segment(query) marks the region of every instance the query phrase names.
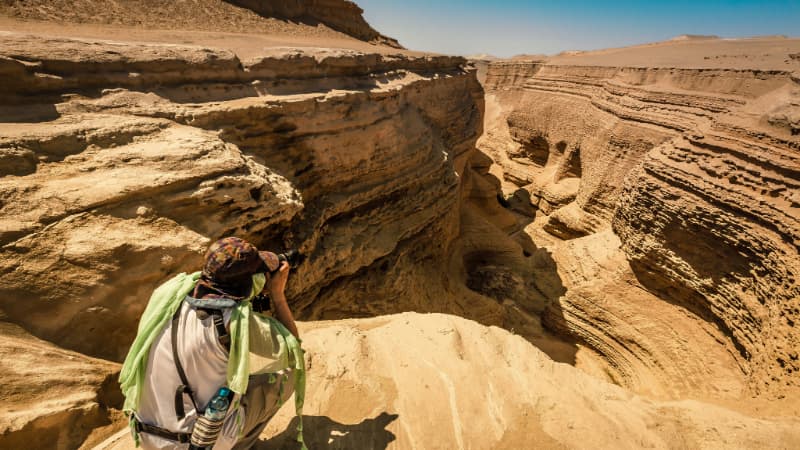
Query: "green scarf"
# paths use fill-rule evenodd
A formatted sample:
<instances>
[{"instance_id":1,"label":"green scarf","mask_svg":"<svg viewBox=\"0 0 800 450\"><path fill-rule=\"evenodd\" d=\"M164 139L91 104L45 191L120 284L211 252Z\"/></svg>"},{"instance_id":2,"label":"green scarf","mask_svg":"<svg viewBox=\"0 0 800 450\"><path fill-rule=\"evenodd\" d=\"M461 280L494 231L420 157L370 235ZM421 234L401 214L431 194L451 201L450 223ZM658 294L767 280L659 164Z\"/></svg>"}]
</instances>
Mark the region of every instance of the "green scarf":
<instances>
[{"instance_id":1,"label":"green scarf","mask_svg":"<svg viewBox=\"0 0 800 450\"><path fill-rule=\"evenodd\" d=\"M136 337L123 364L119 380L125 399L123 411L133 419L133 413L137 411L150 349L155 339L170 321L186 296L191 292L200 276L200 271L192 274L181 273L164 283L154 291L140 320ZM233 308L230 321L231 345L227 370L227 386L237 394L244 395L247 389L250 369L249 340L249 327L252 308L250 300L263 289L266 281L264 274L254 274L253 279L253 287L249 297ZM296 412L300 420L298 441L303 443L302 432L302 409L305 391L305 363L300 341L275 319L264 317L278 333L294 363L296 373L295 390L295 400ZM138 436L134 431L134 438L138 447ZM287 359L283 369L290 367Z\"/></svg>"}]
</instances>

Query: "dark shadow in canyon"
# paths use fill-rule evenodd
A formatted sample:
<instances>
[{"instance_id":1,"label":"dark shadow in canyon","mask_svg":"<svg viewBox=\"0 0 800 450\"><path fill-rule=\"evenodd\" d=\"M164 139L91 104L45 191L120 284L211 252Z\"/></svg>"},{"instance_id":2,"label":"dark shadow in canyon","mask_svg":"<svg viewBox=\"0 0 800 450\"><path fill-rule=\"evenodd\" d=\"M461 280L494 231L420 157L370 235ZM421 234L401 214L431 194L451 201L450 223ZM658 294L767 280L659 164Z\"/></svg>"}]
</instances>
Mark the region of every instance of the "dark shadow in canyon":
<instances>
[{"instance_id":1,"label":"dark shadow in canyon","mask_svg":"<svg viewBox=\"0 0 800 450\"><path fill-rule=\"evenodd\" d=\"M176 86L162 86L141 91L145 93L151 92L174 103L183 104L217 102L236 100L244 98L254 98L271 95L275 96L321 94L329 93L335 90L368 92L396 80L400 79L405 75L399 72L374 74L369 72L364 72L346 76L322 76L314 78L280 79L260 79L244 74L240 75L242 79L238 81L233 79L226 83L187 84ZM425 76L424 71L407 70Z\"/></svg>"},{"instance_id":2,"label":"dark shadow in canyon","mask_svg":"<svg viewBox=\"0 0 800 450\"><path fill-rule=\"evenodd\" d=\"M550 155L550 144L544 137L536 136L531 139L522 142L522 156L528 159L535 164L543 167L547 165Z\"/></svg>"},{"instance_id":3,"label":"dark shadow in canyon","mask_svg":"<svg viewBox=\"0 0 800 450\"><path fill-rule=\"evenodd\" d=\"M390 414L385 411L373 418L366 418L357 424L346 424L338 422L326 416L303 416L304 441L309 449L349 450L353 449L376 450L386 449L396 438L395 434L385 428L398 418L398 414ZM252 449L259 450L275 449L286 450L300 449L300 444L296 441L299 419L295 417L283 432L266 440L259 441Z\"/></svg>"},{"instance_id":4,"label":"dark shadow in canyon","mask_svg":"<svg viewBox=\"0 0 800 450\"><path fill-rule=\"evenodd\" d=\"M27 104L24 106L18 106L13 104L14 100L16 100L20 103L24 104L26 100L6 98L6 101L12 102L11 104L0 105L0 123L12 123L21 122L38 123L52 121L58 119L61 115L56 108L55 104L61 101L61 98L57 96L50 98L44 96L35 99L42 103L36 104Z\"/></svg>"},{"instance_id":5,"label":"dark shadow in canyon","mask_svg":"<svg viewBox=\"0 0 800 450\"><path fill-rule=\"evenodd\" d=\"M721 228L719 223L706 223L703 217L690 215L683 218L676 218L666 223L661 231L643 230L648 233L656 234L665 251L670 253L689 266L691 270L698 278L712 281L712 285L719 295L724 295L726 284L740 283L744 280L753 278L755 273L764 277L765 268L752 262L760 260L752 248L727 237L737 235L738 230ZM706 297L708 291L694 290L671 275L668 270L677 270L673 262L671 267L659 261L658 250L650 250L656 254L649 254L629 260L632 271L643 288L664 301L686 310L702 320L715 325L730 341L743 358L750 359L750 353L731 328L729 324L712 309L714 302ZM752 314L746 307L738 307L740 320L750 323L758 323L759 319Z\"/></svg>"},{"instance_id":6,"label":"dark shadow in canyon","mask_svg":"<svg viewBox=\"0 0 800 450\"><path fill-rule=\"evenodd\" d=\"M567 292L557 271L557 266L550 252L544 248L538 248L530 241L526 247L534 249L526 257L528 264L522 267L512 261L516 258L501 252L487 251L477 251L465 255L464 262L467 272L467 288L504 305L507 312L503 327L525 338L555 361L574 365L577 348L576 342L568 333L567 323L558 299Z\"/></svg>"},{"instance_id":7,"label":"dark shadow in canyon","mask_svg":"<svg viewBox=\"0 0 800 450\"><path fill-rule=\"evenodd\" d=\"M484 225L472 223L468 232L487 235L464 240L478 244L464 249L463 264L466 274L466 288L504 306L505 312L502 327L525 338L555 361L574 365L577 348L575 340L566 332L566 322L558 299L566 293L566 289L558 273L557 265L548 249L539 247L524 230L536 219L538 211L531 203L531 194L526 188L520 187L509 197L503 195L500 180L488 170L492 159L478 150L473 158L472 175L481 181L473 181L476 193L466 199L472 211L478 211ZM485 203L487 188L495 191L497 204ZM543 138L538 141L540 145L548 145ZM548 314L549 323L543 319ZM461 220L470 220L468 215Z\"/></svg>"},{"instance_id":8,"label":"dark shadow in canyon","mask_svg":"<svg viewBox=\"0 0 800 450\"><path fill-rule=\"evenodd\" d=\"M722 318L714 314L709 307L709 300L702 294L669 278L661 272L660 268L654 268L645 261L635 259L629 261L632 272L641 286L647 291L662 300L686 311L704 321L715 325L731 342L742 357L749 359L750 353L736 337L731 329ZM747 313L743 309L741 313Z\"/></svg>"},{"instance_id":9,"label":"dark shadow in canyon","mask_svg":"<svg viewBox=\"0 0 800 450\"><path fill-rule=\"evenodd\" d=\"M518 230L522 229L529 224L536 218L537 210L531 203L531 195L529 191L523 187L520 187L510 195L506 197L499 193L497 195L497 202L504 208L510 210L525 218L518 220Z\"/></svg>"}]
</instances>

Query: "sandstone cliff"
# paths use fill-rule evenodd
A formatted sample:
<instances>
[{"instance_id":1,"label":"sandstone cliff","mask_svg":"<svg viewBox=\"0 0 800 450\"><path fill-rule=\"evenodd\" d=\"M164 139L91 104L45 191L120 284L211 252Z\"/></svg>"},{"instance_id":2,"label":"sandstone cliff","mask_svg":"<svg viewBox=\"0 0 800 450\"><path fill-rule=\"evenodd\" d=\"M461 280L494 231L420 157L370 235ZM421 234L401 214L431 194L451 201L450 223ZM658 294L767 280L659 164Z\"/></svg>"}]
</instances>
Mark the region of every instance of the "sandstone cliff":
<instances>
[{"instance_id":1,"label":"sandstone cliff","mask_svg":"<svg viewBox=\"0 0 800 450\"><path fill-rule=\"evenodd\" d=\"M0 390L3 405L0 409L0 446L9 449L40 448L67 449L75 448L91 434L104 436L120 427L122 413L118 411L122 400L116 379L119 371L118 365L62 349L51 343L35 338L18 326L2 320L0 324L0 368L2 372Z\"/></svg>"},{"instance_id":2,"label":"sandstone cliff","mask_svg":"<svg viewBox=\"0 0 800 450\"><path fill-rule=\"evenodd\" d=\"M788 55L800 45L795 39L739 41L675 42L557 57L542 61L502 61L490 63L487 75L487 132L479 146L496 163L486 176L498 180L509 206L519 213L528 234L556 249L559 273L575 272L566 295L548 306L543 319L549 329L573 337L598 352L613 369L614 377L635 386L642 372L630 366L658 361L656 371L686 370L685 361L698 363L705 374L724 359L728 368L743 374L752 392L781 396L788 387L798 386L798 298L800 206L796 198L800 181L800 87L796 63ZM673 319L660 323L650 311L634 312L643 296L665 300L696 319L697 325L727 344L733 359L699 354L675 360L684 348L714 348L685 337L697 334L679 329ZM568 255L583 247L606 266L605 275ZM607 263L621 248L631 266ZM602 296L597 284L602 279L619 280L606 284ZM611 227L622 243L608 241ZM732 59L731 48L747 56ZM691 379L696 375L683 374L676 379Z\"/></svg>"},{"instance_id":3,"label":"sandstone cliff","mask_svg":"<svg viewBox=\"0 0 800 450\"><path fill-rule=\"evenodd\" d=\"M395 312L408 309L460 311L445 274L435 269L448 260L452 238L458 234L459 172L481 131L482 90L461 58L388 56L344 50L275 49L254 60L241 61L231 51L169 45L130 44L38 37L6 33L0 43L2 86L0 213L0 307L10 320L42 338L87 355L121 361L134 335L139 317L152 288L177 272L198 270L204 249L211 240L234 234L276 251L297 246L308 258L292 277L288 294L299 317L322 318Z\"/></svg>"}]
</instances>

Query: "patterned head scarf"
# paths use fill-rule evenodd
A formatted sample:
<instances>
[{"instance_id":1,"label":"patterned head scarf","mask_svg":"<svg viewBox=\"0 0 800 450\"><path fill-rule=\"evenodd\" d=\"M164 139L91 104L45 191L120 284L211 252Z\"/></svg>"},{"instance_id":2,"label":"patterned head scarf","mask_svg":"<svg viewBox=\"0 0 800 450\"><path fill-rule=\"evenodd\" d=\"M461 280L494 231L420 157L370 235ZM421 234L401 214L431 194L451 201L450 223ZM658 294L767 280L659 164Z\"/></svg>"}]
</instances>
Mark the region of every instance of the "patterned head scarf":
<instances>
[{"instance_id":1,"label":"patterned head scarf","mask_svg":"<svg viewBox=\"0 0 800 450\"><path fill-rule=\"evenodd\" d=\"M219 240L212 244L206 253L204 265L200 279L197 284L198 290L204 292L207 296L228 298L239 301L243 300L250 295L252 288L252 275L258 273L264 273L275 270L280 266L280 261L275 253L264 251L260 251L250 243L242 239L234 237L228 237Z\"/></svg>"}]
</instances>

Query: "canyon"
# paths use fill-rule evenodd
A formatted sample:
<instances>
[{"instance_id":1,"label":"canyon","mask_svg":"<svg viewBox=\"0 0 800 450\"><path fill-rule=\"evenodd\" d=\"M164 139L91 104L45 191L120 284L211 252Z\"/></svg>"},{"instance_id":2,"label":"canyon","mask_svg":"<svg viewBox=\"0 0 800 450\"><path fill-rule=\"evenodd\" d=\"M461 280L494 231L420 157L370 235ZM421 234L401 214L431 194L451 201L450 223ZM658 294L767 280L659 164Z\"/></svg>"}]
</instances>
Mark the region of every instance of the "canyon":
<instances>
[{"instance_id":1,"label":"canyon","mask_svg":"<svg viewBox=\"0 0 800 450\"><path fill-rule=\"evenodd\" d=\"M130 448L116 378L150 292L173 274L198 270L209 242L232 234L274 251L297 247L307 258L291 275L287 295L300 324L310 369L304 423L310 448L792 448L800 445L798 333L800 250L800 40L772 38L741 40L685 39L622 49L486 62L406 50L369 26L351 1L317 1L293 11L258 10L254 2L207 2L212 17L234 17L227 28L212 32L197 17L179 25L195 31L158 30L159 13L142 14L141 24L127 2L113 2L114 14L97 15L91 2L73 10L4 6L0 46L0 319L2 366L0 448ZM292 448L293 413L285 407L265 431L259 448ZM303 16L323 25L285 20Z\"/></svg>"}]
</instances>

